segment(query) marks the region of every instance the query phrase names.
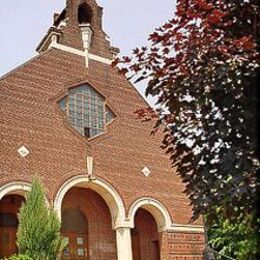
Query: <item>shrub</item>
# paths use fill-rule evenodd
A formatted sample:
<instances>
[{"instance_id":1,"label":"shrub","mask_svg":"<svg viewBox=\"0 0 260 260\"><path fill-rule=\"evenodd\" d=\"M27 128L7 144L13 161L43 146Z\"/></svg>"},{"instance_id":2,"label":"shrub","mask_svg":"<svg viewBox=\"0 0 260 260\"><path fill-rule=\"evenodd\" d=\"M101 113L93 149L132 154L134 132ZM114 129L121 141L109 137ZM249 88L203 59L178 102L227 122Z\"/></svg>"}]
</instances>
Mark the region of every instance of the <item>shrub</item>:
<instances>
[{"instance_id":1,"label":"shrub","mask_svg":"<svg viewBox=\"0 0 260 260\"><path fill-rule=\"evenodd\" d=\"M34 179L33 182L31 191L27 193L26 198L26 202L22 205L19 216L19 226L17 236L17 243L20 254L30 256L34 260L56 260L60 256L62 251L66 245L63 238L61 237L60 232L61 225L56 213L55 213L53 209L49 208L46 202L43 186L38 179Z\"/></svg>"},{"instance_id":2,"label":"shrub","mask_svg":"<svg viewBox=\"0 0 260 260\"><path fill-rule=\"evenodd\" d=\"M9 260L35 260L27 255L14 255L10 257Z\"/></svg>"}]
</instances>

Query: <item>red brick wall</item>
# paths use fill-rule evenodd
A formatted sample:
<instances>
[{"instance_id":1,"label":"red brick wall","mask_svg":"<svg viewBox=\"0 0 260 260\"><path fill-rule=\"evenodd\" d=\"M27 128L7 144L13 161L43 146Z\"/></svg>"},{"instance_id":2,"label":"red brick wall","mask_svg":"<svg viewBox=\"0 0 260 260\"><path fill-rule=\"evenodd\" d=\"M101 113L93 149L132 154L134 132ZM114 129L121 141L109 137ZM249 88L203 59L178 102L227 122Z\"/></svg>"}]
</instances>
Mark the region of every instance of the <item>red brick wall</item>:
<instances>
[{"instance_id":1,"label":"red brick wall","mask_svg":"<svg viewBox=\"0 0 260 260\"><path fill-rule=\"evenodd\" d=\"M106 58L112 59L113 55L110 51L110 43L106 39L106 35L102 28L102 19L103 9L96 4L95 1L90 1L85 1L93 12L93 17L91 26L94 32L93 36L93 40L91 45L90 52L93 54L99 55ZM60 43L74 48L83 49L82 38L81 33L78 22L78 7L80 3L85 2L78 0L67 0L67 14L68 22L66 27L62 29L62 35Z\"/></svg>"},{"instance_id":2,"label":"red brick wall","mask_svg":"<svg viewBox=\"0 0 260 260\"><path fill-rule=\"evenodd\" d=\"M132 86L110 66L97 62L91 61L89 69L85 68L84 58L56 50L51 50L18 69L0 81L0 104L1 108L0 133L0 185L13 181L21 180L30 182L33 175L37 173L41 178L46 188L49 200L53 200L60 186L68 179L74 176L86 173L86 155L91 153L94 157L94 173L99 177L111 183L120 194L128 210L134 201L143 197L152 197L162 202L168 209L174 222L184 224L189 222L191 215L188 198L182 192L184 188L181 183L179 178L170 166L170 161L160 148L162 135L151 136L150 132L154 123L140 123L135 119L134 110L147 105ZM65 95L67 87L76 85L83 82L88 82L105 96L117 118L107 129L105 134L88 142L72 129L58 107L55 97ZM24 145L29 149L30 153L26 158L21 158L16 150ZM144 166L148 166L152 173L147 179L141 172Z\"/></svg>"},{"instance_id":3,"label":"red brick wall","mask_svg":"<svg viewBox=\"0 0 260 260\"><path fill-rule=\"evenodd\" d=\"M205 247L205 243L204 236L203 234L191 233L186 233L168 232L167 235L168 244L169 248L169 260L201 260L202 258L202 251L203 251Z\"/></svg>"},{"instance_id":4,"label":"red brick wall","mask_svg":"<svg viewBox=\"0 0 260 260\"><path fill-rule=\"evenodd\" d=\"M94 174L112 185L119 193L124 203L127 213L133 202L144 197L150 197L158 200L167 208L174 223L188 224L192 214L190 203L183 191L184 187L176 173L171 167L169 159L160 148L162 137L160 133L155 136L150 135L153 126L153 122L140 123L133 114L138 108L147 107L146 103L131 84L113 68L103 63L90 60L88 69L86 68L84 57L52 49L28 62L7 75L0 80L0 186L13 181L25 181L30 182L33 175L39 175L45 186L48 199L52 202L62 184L67 180L75 176L86 174L86 155L92 155L94 159ZM106 99L109 105L116 115L116 120L107 127L107 131L103 135L88 141L78 134L69 124L67 120L57 105L58 100L65 95L69 87L73 87L86 82L99 91ZM101 26L101 10L94 1L88 0L89 5L93 8L94 18L94 41L90 52L109 58L111 54ZM71 18L67 28L63 32L61 43L77 48L82 48L78 26L75 24L77 1L68 0L68 14ZM184 242L185 246L176 247L168 238L169 243L175 248L169 252L184 252L197 254L197 241ZM26 158L21 158L17 151L23 144L29 149L30 153ZM147 179L140 171L146 166L152 171L151 175ZM191 243L195 244L196 249L187 246Z\"/></svg>"},{"instance_id":5,"label":"red brick wall","mask_svg":"<svg viewBox=\"0 0 260 260\"><path fill-rule=\"evenodd\" d=\"M77 208L84 213L88 223L88 245L89 259L92 260L97 259L116 260L116 241L115 232L112 228L111 216L108 208L106 204L102 198L96 193L88 189L72 188L66 195L62 207L62 211L71 208Z\"/></svg>"},{"instance_id":6,"label":"red brick wall","mask_svg":"<svg viewBox=\"0 0 260 260\"><path fill-rule=\"evenodd\" d=\"M160 245L160 252L161 260L202 260L202 252L204 249L204 234L181 232L166 231L158 234L157 227L154 217L147 211L142 209L137 211L135 218L135 228L132 233L135 232L138 236L139 248L136 247L136 243L133 241L133 250L134 260L143 260L141 259L157 260L155 248L153 242L159 239Z\"/></svg>"}]
</instances>

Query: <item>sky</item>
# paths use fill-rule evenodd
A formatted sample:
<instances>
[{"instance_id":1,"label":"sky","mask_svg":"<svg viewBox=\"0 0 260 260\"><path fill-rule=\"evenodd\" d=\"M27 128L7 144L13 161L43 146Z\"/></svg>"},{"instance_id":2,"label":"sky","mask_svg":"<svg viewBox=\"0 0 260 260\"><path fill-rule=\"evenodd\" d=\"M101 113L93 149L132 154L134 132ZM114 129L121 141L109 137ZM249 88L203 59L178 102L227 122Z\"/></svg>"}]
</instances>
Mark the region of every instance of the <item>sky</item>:
<instances>
[{"instance_id":1,"label":"sky","mask_svg":"<svg viewBox=\"0 0 260 260\"><path fill-rule=\"evenodd\" d=\"M36 55L35 49L51 25L52 25L53 13L61 11L65 6L66 0L13 0L3 1L0 1L0 76L3 75ZM98 4L104 8L103 24L105 32L111 37L112 45L120 48L122 55L129 55L135 47L146 45L149 34L153 32L155 28L160 26L172 16L174 7L174 0L97 0Z\"/></svg>"}]
</instances>

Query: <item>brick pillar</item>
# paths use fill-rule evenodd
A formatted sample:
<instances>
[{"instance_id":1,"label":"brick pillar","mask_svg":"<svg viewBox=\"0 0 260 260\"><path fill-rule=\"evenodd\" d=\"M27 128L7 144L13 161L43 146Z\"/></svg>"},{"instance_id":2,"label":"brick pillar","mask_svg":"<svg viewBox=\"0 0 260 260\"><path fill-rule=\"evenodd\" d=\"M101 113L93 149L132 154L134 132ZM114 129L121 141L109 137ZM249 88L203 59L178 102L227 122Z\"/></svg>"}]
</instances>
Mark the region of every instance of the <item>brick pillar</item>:
<instances>
[{"instance_id":1,"label":"brick pillar","mask_svg":"<svg viewBox=\"0 0 260 260\"><path fill-rule=\"evenodd\" d=\"M164 231L160 233L160 254L161 260L168 260L169 258L169 248L167 236L167 231Z\"/></svg>"},{"instance_id":2,"label":"brick pillar","mask_svg":"<svg viewBox=\"0 0 260 260\"><path fill-rule=\"evenodd\" d=\"M117 260L133 260L132 249L131 232L131 228L127 227L121 227L116 229L116 234L117 252Z\"/></svg>"}]
</instances>

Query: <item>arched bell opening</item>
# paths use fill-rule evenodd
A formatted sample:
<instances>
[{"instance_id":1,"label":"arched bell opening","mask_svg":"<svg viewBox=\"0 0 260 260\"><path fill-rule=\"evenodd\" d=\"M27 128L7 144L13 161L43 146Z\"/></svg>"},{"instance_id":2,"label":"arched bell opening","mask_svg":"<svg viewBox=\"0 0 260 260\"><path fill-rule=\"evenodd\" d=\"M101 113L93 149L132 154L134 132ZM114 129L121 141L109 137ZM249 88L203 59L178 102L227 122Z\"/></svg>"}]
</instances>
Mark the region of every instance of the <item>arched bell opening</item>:
<instances>
[{"instance_id":1,"label":"arched bell opening","mask_svg":"<svg viewBox=\"0 0 260 260\"><path fill-rule=\"evenodd\" d=\"M19 222L18 219L18 215L20 208L25 200L24 196L13 194L9 195L7 195L3 197L0 201L0 259L6 258L9 257L14 254L17 253L17 248L16 243L17 235L16 237Z\"/></svg>"},{"instance_id":2,"label":"arched bell opening","mask_svg":"<svg viewBox=\"0 0 260 260\"><path fill-rule=\"evenodd\" d=\"M85 3L84 3L80 5L79 4L78 13L78 20L79 24L90 24L92 25L93 20L92 22L93 13L92 9Z\"/></svg>"},{"instance_id":3,"label":"arched bell opening","mask_svg":"<svg viewBox=\"0 0 260 260\"><path fill-rule=\"evenodd\" d=\"M62 227L61 232L69 244L63 253L62 259L84 260L101 259L99 260L112 259L116 259L116 236L115 232L112 228L112 218L108 206L102 197L97 193L89 188L77 187L74 186L68 191L64 197L62 204L61 216L62 220Z\"/></svg>"},{"instance_id":4,"label":"arched bell opening","mask_svg":"<svg viewBox=\"0 0 260 260\"><path fill-rule=\"evenodd\" d=\"M160 260L160 236L158 231L157 224L152 214L148 211L141 208L136 211L134 222L134 229L132 229L132 242L133 260L143 260L147 259L152 260Z\"/></svg>"}]
</instances>

